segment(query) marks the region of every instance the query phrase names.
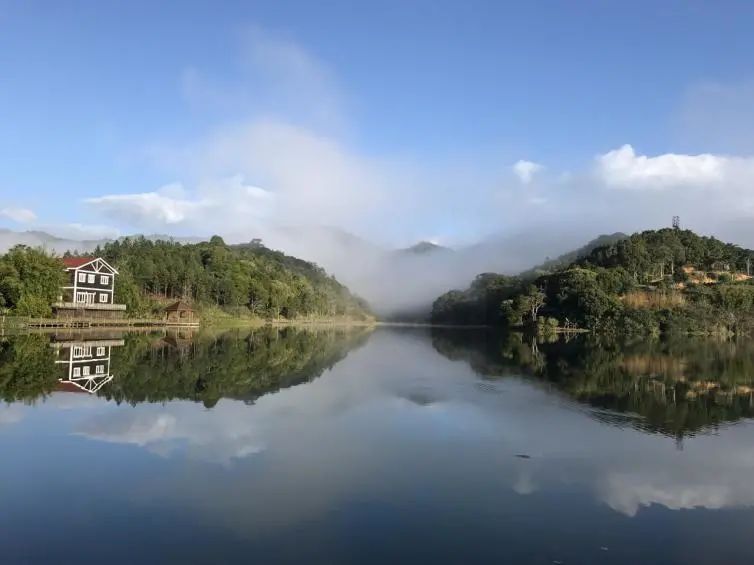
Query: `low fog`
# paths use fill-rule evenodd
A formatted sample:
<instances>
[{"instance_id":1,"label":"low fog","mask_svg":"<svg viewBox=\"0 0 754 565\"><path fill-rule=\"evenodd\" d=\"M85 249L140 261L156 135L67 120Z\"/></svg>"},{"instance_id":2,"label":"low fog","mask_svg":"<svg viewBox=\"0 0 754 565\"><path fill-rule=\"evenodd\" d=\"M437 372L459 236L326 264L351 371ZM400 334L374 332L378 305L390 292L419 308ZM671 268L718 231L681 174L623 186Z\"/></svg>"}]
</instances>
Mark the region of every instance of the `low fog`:
<instances>
[{"instance_id":1,"label":"low fog","mask_svg":"<svg viewBox=\"0 0 754 565\"><path fill-rule=\"evenodd\" d=\"M466 288L477 274L488 272L515 274L580 247L603 233L613 233L617 230L591 226L586 217L583 226L562 226L558 229L536 229L509 234L497 233L472 244L447 247L428 242L421 242L409 247L392 247L378 244L338 228L326 227L284 227L256 230L247 237L226 237L227 244L245 243L259 237L266 246L318 264L357 294L367 300L376 314L384 319L425 319L435 298L448 290ZM59 255L67 251L87 253L113 239L81 240L60 238L43 231L16 232L0 229L0 253L17 244L42 247ZM728 233L735 243L750 236L746 224L731 223L722 233ZM210 233L203 237L145 234L152 239L173 239L186 243L209 240ZM669 217L668 222L651 225L637 225L634 229L665 227L671 222ZM632 232L632 228L622 223L623 231Z\"/></svg>"},{"instance_id":2,"label":"low fog","mask_svg":"<svg viewBox=\"0 0 754 565\"><path fill-rule=\"evenodd\" d=\"M391 248L377 245L340 230L324 228L306 229L289 228L268 234L268 244L291 254L312 260L333 274L353 291L366 299L377 314L385 318L402 317L419 318L427 315L434 299L448 290L466 288L477 274L487 272L514 274L582 245L586 235L568 234L521 234L506 236L501 235L490 237L475 244L451 248L425 242L406 248Z\"/></svg>"},{"instance_id":3,"label":"low fog","mask_svg":"<svg viewBox=\"0 0 754 565\"><path fill-rule=\"evenodd\" d=\"M425 242L406 248L393 248L371 242L339 229L324 227L287 227L266 230L254 234L267 246L318 264L357 294L367 300L374 311L382 318L421 318L427 315L435 298L450 289L466 287L477 274L487 272L514 274L581 245L587 240L575 234L522 234L491 237L476 244L451 248ZM20 232L0 231L0 253L17 244L41 247L58 254L68 251L86 253L112 240L105 238L94 240L77 240L62 238L40 231ZM209 239L194 237L175 237L179 241L189 243ZM228 239L227 243L245 243L251 239ZM153 239L168 239L170 235L146 235Z\"/></svg>"}]
</instances>

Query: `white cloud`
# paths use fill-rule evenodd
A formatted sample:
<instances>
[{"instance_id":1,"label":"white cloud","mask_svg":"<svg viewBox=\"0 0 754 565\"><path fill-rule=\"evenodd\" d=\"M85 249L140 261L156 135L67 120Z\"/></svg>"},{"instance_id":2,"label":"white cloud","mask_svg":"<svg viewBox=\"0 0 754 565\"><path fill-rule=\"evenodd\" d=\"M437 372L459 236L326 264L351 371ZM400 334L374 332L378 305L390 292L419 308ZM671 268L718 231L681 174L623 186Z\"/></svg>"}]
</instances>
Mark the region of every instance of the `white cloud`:
<instances>
[{"instance_id":1,"label":"white cloud","mask_svg":"<svg viewBox=\"0 0 754 565\"><path fill-rule=\"evenodd\" d=\"M723 182L731 171L732 159L711 154L687 155L669 153L651 157L636 154L632 146L628 144L597 157L596 162L596 172L599 178L611 187L634 189L663 189L681 186L692 187L713 187Z\"/></svg>"},{"instance_id":2,"label":"white cloud","mask_svg":"<svg viewBox=\"0 0 754 565\"><path fill-rule=\"evenodd\" d=\"M544 168L542 165L531 161L523 160L518 160L512 167L514 173L524 185L532 182L534 176Z\"/></svg>"},{"instance_id":3,"label":"white cloud","mask_svg":"<svg viewBox=\"0 0 754 565\"><path fill-rule=\"evenodd\" d=\"M314 130L274 119L261 119L218 130L188 147L158 150L160 162L184 178L200 177L195 190L181 181L150 192L98 196L87 199L87 203L121 224L152 229L184 227L199 230L203 236L210 231L224 235L239 233L246 237L267 219L281 225L334 225L357 231L370 221L378 222L382 213L394 215L406 192L403 188L409 181L391 164L364 156L352 150L335 137L321 134Z\"/></svg>"},{"instance_id":4,"label":"white cloud","mask_svg":"<svg viewBox=\"0 0 754 565\"><path fill-rule=\"evenodd\" d=\"M16 207L7 207L0 210L0 216L10 219L15 222L20 223L29 223L35 221L37 217L36 213L32 210L26 208Z\"/></svg>"},{"instance_id":5,"label":"white cloud","mask_svg":"<svg viewBox=\"0 0 754 565\"><path fill-rule=\"evenodd\" d=\"M113 219L143 228L152 229L182 227L205 231L225 231L243 226L257 225L269 217L274 209L275 197L269 192L246 183L241 175L201 183L194 191L188 191L179 183L167 185L153 192L101 196L87 199L87 203L98 211Z\"/></svg>"}]
</instances>

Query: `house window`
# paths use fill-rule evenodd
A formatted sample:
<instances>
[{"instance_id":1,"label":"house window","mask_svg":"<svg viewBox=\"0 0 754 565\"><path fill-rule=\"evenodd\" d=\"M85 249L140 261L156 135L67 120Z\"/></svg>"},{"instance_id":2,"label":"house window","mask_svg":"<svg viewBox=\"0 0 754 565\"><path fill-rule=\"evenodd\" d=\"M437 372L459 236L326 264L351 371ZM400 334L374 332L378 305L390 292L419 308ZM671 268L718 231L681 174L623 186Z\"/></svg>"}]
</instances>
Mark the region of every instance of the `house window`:
<instances>
[{"instance_id":1,"label":"house window","mask_svg":"<svg viewBox=\"0 0 754 565\"><path fill-rule=\"evenodd\" d=\"M100 278L100 284L104 285L108 285L109 283L109 276L105 275L101 275Z\"/></svg>"},{"instance_id":2,"label":"house window","mask_svg":"<svg viewBox=\"0 0 754 565\"><path fill-rule=\"evenodd\" d=\"M104 365L97 365L95 370L96 374L104 374Z\"/></svg>"},{"instance_id":3,"label":"house window","mask_svg":"<svg viewBox=\"0 0 754 565\"><path fill-rule=\"evenodd\" d=\"M84 304L90 304L94 302L95 294L97 293L91 292L92 293L86 292L76 292L76 302Z\"/></svg>"},{"instance_id":4,"label":"house window","mask_svg":"<svg viewBox=\"0 0 754 565\"><path fill-rule=\"evenodd\" d=\"M90 374L90 368L89 366L85 366L82 368L82 372L83 376L89 376Z\"/></svg>"},{"instance_id":5,"label":"house window","mask_svg":"<svg viewBox=\"0 0 754 565\"><path fill-rule=\"evenodd\" d=\"M75 377L79 377L81 373L81 371L80 367L74 367L72 371L72 376Z\"/></svg>"},{"instance_id":6,"label":"house window","mask_svg":"<svg viewBox=\"0 0 754 565\"><path fill-rule=\"evenodd\" d=\"M74 358L91 357L91 346L73 346L72 353Z\"/></svg>"},{"instance_id":7,"label":"house window","mask_svg":"<svg viewBox=\"0 0 754 565\"><path fill-rule=\"evenodd\" d=\"M99 296L99 302L101 303L105 303L108 301L107 296L108 295L104 293L100 293Z\"/></svg>"},{"instance_id":8,"label":"house window","mask_svg":"<svg viewBox=\"0 0 754 565\"><path fill-rule=\"evenodd\" d=\"M95 281L95 275L93 274L88 274L87 277L87 281L89 284L93 284Z\"/></svg>"},{"instance_id":9,"label":"house window","mask_svg":"<svg viewBox=\"0 0 754 565\"><path fill-rule=\"evenodd\" d=\"M100 357L104 356L105 352L105 348L103 347L97 347L97 356Z\"/></svg>"},{"instance_id":10,"label":"house window","mask_svg":"<svg viewBox=\"0 0 754 565\"><path fill-rule=\"evenodd\" d=\"M85 281L86 283L86 274L84 273L78 273L78 282L84 283Z\"/></svg>"}]
</instances>

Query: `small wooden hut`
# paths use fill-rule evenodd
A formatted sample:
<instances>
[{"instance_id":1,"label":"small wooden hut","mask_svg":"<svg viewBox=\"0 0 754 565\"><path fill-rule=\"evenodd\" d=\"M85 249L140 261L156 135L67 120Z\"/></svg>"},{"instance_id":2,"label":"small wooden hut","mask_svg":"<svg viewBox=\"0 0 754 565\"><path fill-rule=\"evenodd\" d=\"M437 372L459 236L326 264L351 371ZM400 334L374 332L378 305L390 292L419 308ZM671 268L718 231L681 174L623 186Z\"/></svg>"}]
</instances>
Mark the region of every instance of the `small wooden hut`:
<instances>
[{"instance_id":1,"label":"small wooden hut","mask_svg":"<svg viewBox=\"0 0 754 565\"><path fill-rule=\"evenodd\" d=\"M199 325L199 318L191 306L187 302L180 300L166 307L164 311L165 315L165 321L167 325Z\"/></svg>"}]
</instances>

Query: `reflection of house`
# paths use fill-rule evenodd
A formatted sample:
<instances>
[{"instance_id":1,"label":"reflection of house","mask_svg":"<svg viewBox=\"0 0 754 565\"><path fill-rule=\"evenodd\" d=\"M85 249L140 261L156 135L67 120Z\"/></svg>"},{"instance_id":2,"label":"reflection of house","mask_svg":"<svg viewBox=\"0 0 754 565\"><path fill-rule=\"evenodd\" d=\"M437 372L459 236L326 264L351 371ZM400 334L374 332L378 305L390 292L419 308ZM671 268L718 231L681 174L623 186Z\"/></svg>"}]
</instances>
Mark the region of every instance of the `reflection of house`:
<instances>
[{"instance_id":1,"label":"reflection of house","mask_svg":"<svg viewBox=\"0 0 754 565\"><path fill-rule=\"evenodd\" d=\"M60 390L77 390L93 393L113 379L110 366L111 348L124 345L124 341L120 339L108 339L94 340L59 342L51 344L57 351L56 364L61 367Z\"/></svg>"},{"instance_id":2,"label":"reflection of house","mask_svg":"<svg viewBox=\"0 0 754 565\"><path fill-rule=\"evenodd\" d=\"M199 321L198 317L192 307L184 301L180 300L165 308L165 320L168 325L186 325L190 326L194 325L198 325Z\"/></svg>"},{"instance_id":3,"label":"reflection of house","mask_svg":"<svg viewBox=\"0 0 754 565\"><path fill-rule=\"evenodd\" d=\"M167 329L166 334L161 340L161 344L165 344L178 353L181 357L188 355L191 352L194 338L194 329L189 327L176 327Z\"/></svg>"},{"instance_id":4,"label":"reflection of house","mask_svg":"<svg viewBox=\"0 0 754 565\"><path fill-rule=\"evenodd\" d=\"M114 304L114 298L115 278L119 273L103 259L94 257L67 257L62 259L63 266L67 275L66 285L62 289L59 299L53 306L57 317L74 318L84 317L89 318L112 318L121 317L126 309L125 304Z\"/></svg>"}]
</instances>

